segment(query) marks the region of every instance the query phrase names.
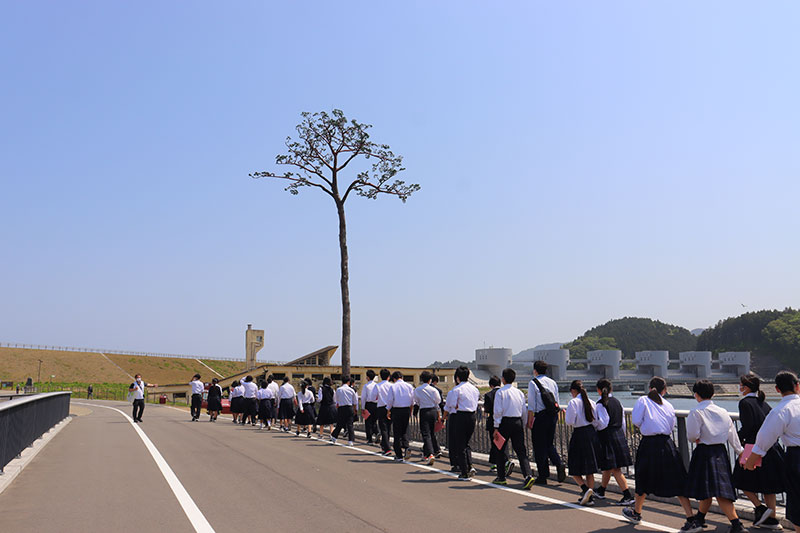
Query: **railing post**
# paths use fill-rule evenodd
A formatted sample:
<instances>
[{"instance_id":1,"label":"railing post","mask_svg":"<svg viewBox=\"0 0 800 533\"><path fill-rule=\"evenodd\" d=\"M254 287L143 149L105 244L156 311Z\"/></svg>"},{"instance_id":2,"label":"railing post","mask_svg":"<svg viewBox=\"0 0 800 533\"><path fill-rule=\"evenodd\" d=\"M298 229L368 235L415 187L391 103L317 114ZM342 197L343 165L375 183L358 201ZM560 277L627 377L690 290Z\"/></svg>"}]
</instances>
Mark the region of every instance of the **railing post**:
<instances>
[{"instance_id":1,"label":"railing post","mask_svg":"<svg viewBox=\"0 0 800 533\"><path fill-rule=\"evenodd\" d=\"M686 426L686 417L681 416L677 418L678 440L678 445L680 454L686 469L688 469L690 461L690 454Z\"/></svg>"}]
</instances>

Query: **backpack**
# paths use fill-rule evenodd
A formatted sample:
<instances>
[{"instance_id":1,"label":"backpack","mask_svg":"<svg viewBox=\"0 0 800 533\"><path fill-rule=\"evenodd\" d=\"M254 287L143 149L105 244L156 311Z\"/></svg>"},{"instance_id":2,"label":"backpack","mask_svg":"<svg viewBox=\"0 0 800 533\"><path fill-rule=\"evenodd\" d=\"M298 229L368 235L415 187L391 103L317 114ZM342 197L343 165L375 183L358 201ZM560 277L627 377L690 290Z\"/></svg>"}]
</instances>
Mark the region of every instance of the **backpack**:
<instances>
[{"instance_id":1,"label":"backpack","mask_svg":"<svg viewBox=\"0 0 800 533\"><path fill-rule=\"evenodd\" d=\"M533 380L536 384L539 390L541 395L542 401L545 407L544 411L551 415L559 413L560 409L552 392L542 386L538 379L534 378Z\"/></svg>"}]
</instances>

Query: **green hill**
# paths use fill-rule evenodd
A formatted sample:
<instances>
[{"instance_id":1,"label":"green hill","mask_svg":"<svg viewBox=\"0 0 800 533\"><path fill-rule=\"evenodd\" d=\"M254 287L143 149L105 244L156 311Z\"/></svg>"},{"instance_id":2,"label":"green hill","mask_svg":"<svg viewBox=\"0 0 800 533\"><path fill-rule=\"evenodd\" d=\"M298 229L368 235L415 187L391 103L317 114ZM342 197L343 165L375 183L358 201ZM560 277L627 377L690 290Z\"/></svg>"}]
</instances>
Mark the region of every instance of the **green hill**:
<instances>
[{"instance_id":1,"label":"green hill","mask_svg":"<svg viewBox=\"0 0 800 533\"><path fill-rule=\"evenodd\" d=\"M695 351L698 339L688 329L647 318L625 317L626 318L612 320L602 325L592 328L573 341L562 346L570 351L571 357L578 358L585 358L587 351L605 349L620 349L623 353L623 358L635 358L635 351L652 350L668 350L672 358L677 358L678 351Z\"/></svg>"}]
</instances>

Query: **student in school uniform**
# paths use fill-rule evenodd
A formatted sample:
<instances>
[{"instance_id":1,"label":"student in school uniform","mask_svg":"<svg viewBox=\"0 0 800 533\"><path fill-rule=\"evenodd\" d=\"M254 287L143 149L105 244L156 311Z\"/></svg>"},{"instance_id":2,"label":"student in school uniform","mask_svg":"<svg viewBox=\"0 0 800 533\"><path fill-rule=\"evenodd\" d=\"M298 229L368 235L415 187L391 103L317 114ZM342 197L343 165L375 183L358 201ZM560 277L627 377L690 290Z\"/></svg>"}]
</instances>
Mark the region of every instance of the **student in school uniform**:
<instances>
[{"instance_id":1,"label":"student in school uniform","mask_svg":"<svg viewBox=\"0 0 800 533\"><path fill-rule=\"evenodd\" d=\"M212 378L212 382L209 388L207 399L207 409L210 416L210 422L215 422L222 409L222 389L217 378Z\"/></svg>"},{"instance_id":2,"label":"student in school uniform","mask_svg":"<svg viewBox=\"0 0 800 533\"><path fill-rule=\"evenodd\" d=\"M444 421L445 411L445 395L438 385L440 380L437 374L433 373L431 380L431 386L440 394L441 400L439 407L440 412ZM441 457L441 448L438 453L434 453L435 458Z\"/></svg>"},{"instance_id":3,"label":"student in school uniform","mask_svg":"<svg viewBox=\"0 0 800 533\"><path fill-rule=\"evenodd\" d=\"M599 471L597 456L600 446L595 427L604 428L609 420L599 418L595 404L589 397L580 380L573 380L570 386L571 399L566 407L565 423L573 428L568 449L568 462L569 474L582 490L578 501L580 505L594 505L594 474Z\"/></svg>"},{"instance_id":4,"label":"student in school uniform","mask_svg":"<svg viewBox=\"0 0 800 533\"><path fill-rule=\"evenodd\" d=\"M733 503L736 499L736 492L733 483L729 458L725 444L729 444L737 458L743 450L733 423L727 411L713 403L714 386L711 381L703 379L695 383L692 390L698 405L691 410L686 420L687 439L691 442L696 442L688 472L685 496L699 501L699 509L694 523L702 527L713 497L732 524L728 533L740 533L746 531L738 517Z\"/></svg>"},{"instance_id":5,"label":"student in school uniform","mask_svg":"<svg viewBox=\"0 0 800 533\"><path fill-rule=\"evenodd\" d=\"M767 452L762 461L762 465L753 471L746 471L739 461L735 462L733 474L734 486L741 491L754 504L754 526L769 529L780 529L780 522L776 519L777 501L776 494L785 492L783 450L777 442ZM738 435L743 446L755 444L757 434L771 408L766 402L764 392L760 390L761 379L753 372L740 376L739 390L743 396L738 405L739 411L740 428ZM763 494L763 503L759 498L758 494Z\"/></svg>"},{"instance_id":6,"label":"student in school uniform","mask_svg":"<svg viewBox=\"0 0 800 533\"><path fill-rule=\"evenodd\" d=\"M537 477L534 484L545 486L550 475L550 461L556 466L558 482L564 482L566 478L566 470L554 444L555 433L560 411L559 402L559 392L557 383L546 375L548 364L540 359L533 364L533 377L528 385L528 418L533 420L531 430L531 439L537 470ZM551 412L547 408L542 398L542 390L549 391L553 396L557 410Z\"/></svg>"},{"instance_id":7,"label":"student in school uniform","mask_svg":"<svg viewBox=\"0 0 800 533\"><path fill-rule=\"evenodd\" d=\"M492 442L499 433L505 440L500 451L502 457L506 457L509 440L517 456L522 474L524 478L523 489L528 490L534 483L525 442L526 399L524 394L517 388L513 386L517 373L511 368L505 368L502 373L502 387L496 391L493 399L492 420L494 431L492 435ZM506 476L506 469L502 468L504 464L500 463L497 477L492 483L500 485L507 485ZM493 441L492 448L497 448Z\"/></svg>"},{"instance_id":8,"label":"student in school uniform","mask_svg":"<svg viewBox=\"0 0 800 533\"><path fill-rule=\"evenodd\" d=\"M202 397L205 387L200 374L195 374L190 382L191 394L191 405L190 407L192 422L198 421L201 413L202 403Z\"/></svg>"},{"instance_id":9,"label":"student in school uniform","mask_svg":"<svg viewBox=\"0 0 800 533\"><path fill-rule=\"evenodd\" d=\"M455 433L456 423L453 415L455 412L455 388L447 392L445 403L443 410L443 417L446 423L446 438L450 468L450 472L460 472L460 467L456 456L454 452L455 442Z\"/></svg>"},{"instance_id":10,"label":"student in school uniform","mask_svg":"<svg viewBox=\"0 0 800 533\"><path fill-rule=\"evenodd\" d=\"M378 384L374 380L376 373L371 369L366 371L367 382L363 385L361 395L362 409L368 412L370 416L365 421L366 442L372 444L373 440L378 438L379 433L377 415L378 403L378 392L377 388Z\"/></svg>"},{"instance_id":11,"label":"student in school uniform","mask_svg":"<svg viewBox=\"0 0 800 533\"><path fill-rule=\"evenodd\" d=\"M388 411L388 416L392 423L393 439L393 448L396 462L401 462L409 459L411 453L408 438L408 427L411 414L411 407L413 403L414 389L413 385L405 381L403 374L399 371L394 371L391 376L391 392L388 398L386 407Z\"/></svg>"},{"instance_id":12,"label":"student in school uniform","mask_svg":"<svg viewBox=\"0 0 800 533\"><path fill-rule=\"evenodd\" d=\"M132 417L134 422L142 423L142 415L144 410L146 393L146 387L150 386L154 387L158 385L154 384L146 383L142 378L141 374L136 374L134 378L135 380L129 387L129 391L133 399L133 404Z\"/></svg>"},{"instance_id":13,"label":"student in school uniform","mask_svg":"<svg viewBox=\"0 0 800 533\"><path fill-rule=\"evenodd\" d=\"M420 430L423 441L423 460L429 465L433 465L435 461L435 455L441 451L435 433L435 424L441 420L441 414L439 410L439 406L441 399L439 392L429 384L433 375L430 371L426 370L421 373L420 378L421 384L413 391L413 399L414 403L419 409L419 420Z\"/></svg>"},{"instance_id":14,"label":"student in school uniform","mask_svg":"<svg viewBox=\"0 0 800 533\"><path fill-rule=\"evenodd\" d=\"M270 399L272 409L270 413L270 424L268 425L268 429L272 429L271 428L278 418L279 402L279 398L280 392L278 383L274 379L272 375L268 375L267 380L267 389L271 394L268 393L268 399Z\"/></svg>"},{"instance_id":15,"label":"student in school uniform","mask_svg":"<svg viewBox=\"0 0 800 533\"><path fill-rule=\"evenodd\" d=\"M488 382L490 389L484 396L484 410L486 414L486 430L489 436L490 447L489 460L491 472L496 472L498 467L505 466L508 461L506 456L494 445L492 437L494 432L493 413L494 399L497 392L501 385L501 381L499 377L492 375ZM506 471L506 476L510 475L511 472Z\"/></svg>"},{"instance_id":16,"label":"student in school uniform","mask_svg":"<svg viewBox=\"0 0 800 533\"><path fill-rule=\"evenodd\" d=\"M468 382L470 371L468 367L462 365L455 370L455 380L457 384L454 388L452 395L448 395L450 402L449 409L452 413L448 418L454 422L453 434L454 440L451 451L455 456L460 474L458 478L462 480L469 480L477 473L472 464L471 448L469 443L474 431L476 423L476 412L480 394L477 388Z\"/></svg>"},{"instance_id":17,"label":"student in school uniform","mask_svg":"<svg viewBox=\"0 0 800 533\"><path fill-rule=\"evenodd\" d=\"M302 380L300 383L300 391L297 392L297 401L298 409L295 416L296 431L296 435L299 436L301 431L305 431L307 439L311 437L311 427L314 421L314 417L313 406L315 398L306 381Z\"/></svg>"},{"instance_id":18,"label":"student in school uniform","mask_svg":"<svg viewBox=\"0 0 800 533\"><path fill-rule=\"evenodd\" d=\"M357 415L358 401L357 392L352 388L354 381L351 377L346 375L342 380L342 385L336 389L334 396L334 401L337 408L337 421L336 426L331 435L330 443L335 444L342 429L345 429L348 433L349 438L348 445L353 446L353 423L354 419Z\"/></svg>"},{"instance_id":19,"label":"student in school uniform","mask_svg":"<svg viewBox=\"0 0 800 533\"><path fill-rule=\"evenodd\" d=\"M787 371L782 371L775 376L775 387L782 397L781 401L771 410L764 420L757 434L755 443L744 467L747 471L753 471L759 458L763 461L779 438L786 447L784 466L786 501L786 517L794 526L796 532L800 533L800 383L794 373Z\"/></svg>"},{"instance_id":20,"label":"student in school uniform","mask_svg":"<svg viewBox=\"0 0 800 533\"><path fill-rule=\"evenodd\" d=\"M332 382L330 377L325 377L321 386L318 391L319 412L316 421L319 432L319 438L323 438L325 427L328 427L328 437L332 436L333 429L337 419L337 410L334 399L335 392L332 387Z\"/></svg>"},{"instance_id":21,"label":"student in school uniform","mask_svg":"<svg viewBox=\"0 0 800 533\"><path fill-rule=\"evenodd\" d=\"M256 395L258 388L256 384L254 383L252 375L248 375L240 386L243 388L242 398L243 396L243 412L241 424L245 425L249 419L251 426L256 426L256 417L258 409L258 405Z\"/></svg>"},{"instance_id":22,"label":"student in school uniform","mask_svg":"<svg viewBox=\"0 0 800 533\"><path fill-rule=\"evenodd\" d=\"M630 522L636 524L641 522L643 505L647 495L652 494L661 497L678 497L687 520L680 531L684 533L698 533L703 527L696 524L693 510L689 501L684 495L686 480L686 472L683 461L671 437L672 432L677 422L674 409L670 403L663 398L667 391L666 380L657 376L650 379L648 394L639 398L634 406L631 419L633 424L639 427L642 437L637 452L635 462L636 481L634 506L623 508L622 514Z\"/></svg>"},{"instance_id":23,"label":"student in school uniform","mask_svg":"<svg viewBox=\"0 0 800 533\"><path fill-rule=\"evenodd\" d=\"M612 382L604 377L596 382L596 388L600 398L596 405L599 420L606 417L609 421L607 427L597 430L598 439L601 450L597 458L602 474L601 485L594 492L594 498L605 499L606 490L612 474L623 493L622 498L615 505L628 506L634 504L634 498L628 486L627 481L621 469L633 464L623 425L624 419L624 410L620 401L612 395Z\"/></svg>"},{"instance_id":24,"label":"student in school uniform","mask_svg":"<svg viewBox=\"0 0 800 533\"><path fill-rule=\"evenodd\" d=\"M289 377L285 376L283 379L283 383L279 389L279 415L282 431L286 432L290 431L292 421L294 418L297 402L296 393L294 388L289 381Z\"/></svg>"},{"instance_id":25,"label":"student in school uniform","mask_svg":"<svg viewBox=\"0 0 800 533\"><path fill-rule=\"evenodd\" d=\"M307 377L304 380L307 386L307 390L311 392L312 396L311 410L310 412L312 423L311 433L315 433L317 430L317 426L316 422L317 416L317 389L313 385L311 378Z\"/></svg>"},{"instance_id":26,"label":"student in school uniform","mask_svg":"<svg viewBox=\"0 0 800 533\"><path fill-rule=\"evenodd\" d=\"M270 393L265 380L261 380L259 384L259 388L256 394L256 398L258 403L259 430L269 426L270 410L270 404L268 396Z\"/></svg>"},{"instance_id":27,"label":"student in school uniform","mask_svg":"<svg viewBox=\"0 0 800 533\"><path fill-rule=\"evenodd\" d=\"M238 423L242 412L242 405L243 397L242 399L243 390L240 386L240 382L236 380L231 383L229 389L230 409L233 419L233 423Z\"/></svg>"},{"instance_id":28,"label":"student in school uniform","mask_svg":"<svg viewBox=\"0 0 800 533\"><path fill-rule=\"evenodd\" d=\"M388 417L388 410L386 406L391 390L392 384L389 380L391 372L385 368L380 370L380 376L381 380L377 386L378 393L377 406L377 420L380 433L380 444L383 456L393 456L389 440L391 432L391 422Z\"/></svg>"}]
</instances>

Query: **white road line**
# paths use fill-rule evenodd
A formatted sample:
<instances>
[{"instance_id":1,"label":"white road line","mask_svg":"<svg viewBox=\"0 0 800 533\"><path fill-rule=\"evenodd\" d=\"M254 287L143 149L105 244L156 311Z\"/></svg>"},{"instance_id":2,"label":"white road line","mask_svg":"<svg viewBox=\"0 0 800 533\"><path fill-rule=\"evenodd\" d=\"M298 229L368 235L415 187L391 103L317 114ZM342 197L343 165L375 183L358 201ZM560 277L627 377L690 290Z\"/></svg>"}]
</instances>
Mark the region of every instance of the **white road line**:
<instances>
[{"instance_id":1,"label":"white road line","mask_svg":"<svg viewBox=\"0 0 800 533\"><path fill-rule=\"evenodd\" d=\"M547 503L560 505L577 510L590 513L612 519L616 521L628 522L619 515L596 509L536 494L530 491L515 489L504 486L499 486L489 482L474 478L470 478L470 482L511 493L528 498L542 501ZM458 478L457 474L426 465L404 461L402 464L429 471L436 472L449 477ZM651 522L643 521L637 524L651 529L668 533L679 533L679 530ZM348 449L359 451L363 453L373 455L394 462L394 458L384 456L380 453L374 451L352 446L337 442L335 445L344 447ZM327 443L327 439L321 439L312 435L312 439Z\"/></svg>"},{"instance_id":2,"label":"white road line","mask_svg":"<svg viewBox=\"0 0 800 533\"><path fill-rule=\"evenodd\" d=\"M199 509L173 471L152 442L140 427L136 425L130 417L122 411L116 408L102 405L95 403L90 403L72 402L77 404L110 409L116 411L125 417L132 426L144 443L160 470L193 527L199 533L215 533L213 528Z\"/></svg>"}]
</instances>

